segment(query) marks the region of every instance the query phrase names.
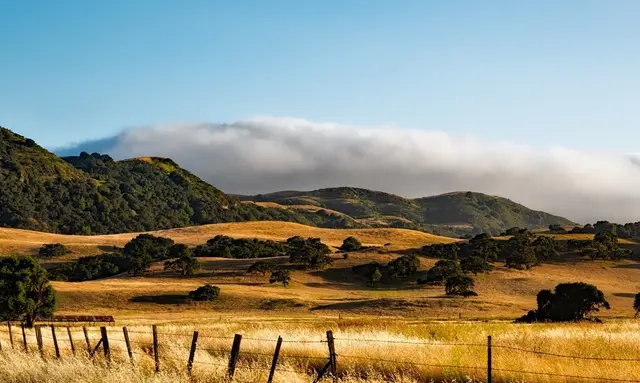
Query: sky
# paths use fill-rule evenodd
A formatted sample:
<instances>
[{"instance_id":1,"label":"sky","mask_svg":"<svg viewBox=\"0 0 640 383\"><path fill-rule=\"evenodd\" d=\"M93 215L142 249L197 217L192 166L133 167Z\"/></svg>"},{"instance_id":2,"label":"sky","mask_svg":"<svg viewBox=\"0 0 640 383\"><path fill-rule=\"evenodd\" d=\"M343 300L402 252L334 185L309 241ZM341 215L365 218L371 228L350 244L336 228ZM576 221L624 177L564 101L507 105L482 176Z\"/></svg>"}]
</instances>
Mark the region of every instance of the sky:
<instances>
[{"instance_id":1,"label":"sky","mask_svg":"<svg viewBox=\"0 0 640 383\"><path fill-rule=\"evenodd\" d=\"M580 219L593 219L597 213L583 214L585 199L570 206L561 193L585 195L591 207L600 203L599 218L612 206L618 206L612 217L628 220L640 215L639 159L627 156L640 152L640 22L640 2L629 0L603 1L578 0L494 1L351 0L189 1L149 0L71 1L0 0L0 124L62 154L91 148L123 158L141 154L171 156L182 165L228 192L266 192L280 189L324 187L346 182L411 196L427 195L453 188L491 192ZM348 173L348 165L359 161L379 168L354 168ZM550 182L563 182L565 190L548 191ZM245 164L230 174L220 164ZM325 147L317 152L309 147L321 142Z\"/></svg>"}]
</instances>

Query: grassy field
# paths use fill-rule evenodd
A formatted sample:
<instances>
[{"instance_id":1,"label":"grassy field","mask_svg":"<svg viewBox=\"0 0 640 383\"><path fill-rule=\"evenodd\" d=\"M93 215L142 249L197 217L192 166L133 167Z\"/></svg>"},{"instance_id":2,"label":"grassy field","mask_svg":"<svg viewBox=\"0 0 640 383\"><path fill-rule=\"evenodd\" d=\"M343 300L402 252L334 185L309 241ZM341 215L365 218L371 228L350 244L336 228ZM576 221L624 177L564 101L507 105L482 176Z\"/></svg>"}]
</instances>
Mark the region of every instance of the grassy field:
<instances>
[{"instance_id":1,"label":"grassy field","mask_svg":"<svg viewBox=\"0 0 640 383\"><path fill-rule=\"evenodd\" d=\"M113 381L166 382L188 381L184 373L190 331L196 328L204 335L226 338L241 332L245 337L275 341L245 341L243 350L254 353L243 356L235 382L265 381L271 354L278 334L289 340L321 340L329 328L336 333L341 382L422 382L431 380L452 382L485 381L486 372L481 369L432 367L445 365L475 367L486 366L486 336L492 334L497 345L555 353L588 356L611 356L640 359L640 328L633 318L632 297L640 290L639 263L631 260L613 262L584 260L574 257L563 257L527 271L512 270L499 266L490 274L477 276L477 298L447 298L442 287L417 286L413 281L371 289L350 270L352 266L373 261L388 262L410 249L433 243L447 243L455 240L409 230L389 229L331 230L279 222L249 222L234 224L222 224L154 232L182 243L197 245L218 234L280 240L296 235L319 237L331 246L338 247L344 238L353 235L376 249L353 253L345 260L339 253L333 254L334 264L325 270L292 272L292 284L287 287L269 284L267 276L245 274L245 270L256 260L201 258L203 269L193 277L183 278L163 271L161 264L156 264L147 276L134 278L126 275L81 283L53 282L58 298L57 314L114 315L119 326L126 325L135 332L138 345L135 367L120 362L106 370L103 361L94 363L84 358L42 361L35 355L26 356L16 351L7 352L7 334L0 332L4 353L0 353L0 382L109 382ZM535 306L535 294L560 282L586 281L603 290L613 309L599 313L605 324L515 325L511 321ZM583 382L576 379L508 372L503 370L531 371L574 375L640 379L640 371L633 363L555 358L497 347L494 354L497 382ZM66 236L0 228L0 250L4 254L30 254L44 243L63 243L73 250L62 261L110 250L114 246L122 246L136 234L97 236ZM223 382L227 353L214 351L230 348L230 339L203 338L192 381ZM290 358L283 361L277 382L308 382L324 362L319 359ZM153 375L152 360L148 355L151 324L159 324L166 340L162 345L163 374ZM207 282L221 287L220 299L212 304L188 303L185 298L187 293ZM322 356L326 354L326 343L285 343L285 353L291 356ZM125 361L120 328L111 328L114 338L114 358ZM413 345L405 342L450 343L475 344L471 346ZM422 258L421 270L427 270L436 260ZM388 363L386 359L421 363L416 365ZM81 341L81 332L73 336Z\"/></svg>"}]
</instances>

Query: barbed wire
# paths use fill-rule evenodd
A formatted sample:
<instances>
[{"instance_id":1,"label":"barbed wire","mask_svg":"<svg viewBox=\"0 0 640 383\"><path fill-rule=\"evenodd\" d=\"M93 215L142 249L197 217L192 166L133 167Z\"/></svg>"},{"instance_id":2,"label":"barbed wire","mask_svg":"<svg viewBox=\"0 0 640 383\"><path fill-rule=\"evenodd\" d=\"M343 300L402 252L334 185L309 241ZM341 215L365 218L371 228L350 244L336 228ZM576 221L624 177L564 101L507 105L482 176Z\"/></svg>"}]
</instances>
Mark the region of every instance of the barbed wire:
<instances>
[{"instance_id":1,"label":"barbed wire","mask_svg":"<svg viewBox=\"0 0 640 383\"><path fill-rule=\"evenodd\" d=\"M487 344L471 343L449 343L431 342L409 341L391 340L369 339L342 338L341 338L334 338L335 341L350 341L354 342L375 343L403 344L419 345L438 346L457 346L480 347L487 347Z\"/></svg>"},{"instance_id":2,"label":"barbed wire","mask_svg":"<svg viewBox=\"0 0 640 383\"><path fill-rule=\"evenodd\" d=\"M497 345L492 345L492 348L497 348L510 350L539 355L573 359L589 360L610 361L635 362L640 362L640 358L621 358L599 357L593 357L574 355L553 353L522 348L517 347L513 346Z\"/></svg>"}]
</instances>

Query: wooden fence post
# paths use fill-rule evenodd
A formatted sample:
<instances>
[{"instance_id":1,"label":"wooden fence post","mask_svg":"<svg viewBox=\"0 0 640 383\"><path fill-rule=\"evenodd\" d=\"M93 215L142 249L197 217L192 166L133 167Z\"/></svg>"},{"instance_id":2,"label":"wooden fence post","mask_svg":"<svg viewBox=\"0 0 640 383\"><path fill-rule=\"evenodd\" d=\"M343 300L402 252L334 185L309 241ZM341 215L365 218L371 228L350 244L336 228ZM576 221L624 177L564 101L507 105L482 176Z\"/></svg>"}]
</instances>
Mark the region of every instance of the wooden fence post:
<instances>
[{"instance_id":1,"label":"wooden fence post","mask_svg":"<svg viewBox=\"0 0 640 383\"><path fill-rule=\"evenodd\" d=\"M83 331L87 347L87 351L90 357L92 354L92 350L87 328L84 325L83 327Z\"/></svg>"},{"instance_id":2,"label":"wooden fence post","mask_svg":"<svg viewBox=\"0 0 640 383\"><path fill-rule=\"evenodd\" d=\"M44 358L45 357L43 345L43 340L42 336L41 327L40 325L36 325L35 327L37 344L42 358Z\"/></svg>"},{"instance_id":3,"label":"wooden fence post","mask_svg":"<svg viewBox=\"0 0 640 383\"><path fill-rule=\"evenodd\" d=\"M111 358L109 341L108 339L107 328L103 326L103 327L100 328L101 332L103 351L104 349L104 355L107 362L109 365L111 362Z\"/></svg>"},{"instance_id":4,"label":"wooden fence post","mask_svg":"<svg viewBox=\"0 0 640 383\"><path fill-rule=\"evenodd\" d=\"M235 334L229 362L228 371L229 380L233 379L238 359L239 359L240 348L242 339L242 335L238 334Z\"/></svg>"},{"instance_id":5,"label":"wooden fence post","mask_svg":"<svg viewBox=\"0 0 640 383\"><path fill-rule=\"evenodd\" d=\"M26 335L25 330L24 323L21 323L21 327L23 339L23 341L25 353L28 353L28 348Z\"/></svg>"},{"instance_id":6,"label":"wooden fence post","mask_svg":"<svg viewBox=\"0 0 640 383\"><path fill-rule=\"evenodd\" d=\"M68 336L72 353L72 354L75 358L76 354L75 346L74 344L71 332L70 327L67 327Z\"/></svg>"},{"instance_id":7,"label":"wooden fence post","mask_svg":"<svg viewBox=\"0 0 640 383\"><path fill-rule=\"evenodd\" d=\"M130 343L129 335L126 327L127 326L123 327L123 332L128 355L131 362L133 365L133 355Z\"/></svg>"},{"instance_id":8,"label":"wooden fence post","mask_svg":"<svg viewBox=\"0 0 640 383\"><path fill-rule=\"evenodd\" d=\"M282 338L283 337L279 336L277 342L272 361L270 372L267 383L272 383L276 368L278 360L282 342Z\"/></svg>"},{"instance_id":9,"label":"wooden fence post","mask_svg":"<svg viewBox=\"0 0 640 383\"><path fill-rule=\"evenodd\" d=\"M337 359L335 349L334 339L332 331L328 329L327 334L327 339L329 352L329 356L330 370L332 375L333 381L335 383L337 382Z\"/></svg>"},{"instance_id":10,"label":"wooden fence post","mask_svg":"<svg viewBox=\"0 0 640 383\"><path fill-rule=\"evenodd\" d=\"M51 327L52 337L54 345L56 356L57 359L60 359L60 352L57 340L57 338L55 330L55 326L53 324L49 327Z\"/></svg>"},{"instance_id":11,"label":"wooden fence post","mask_svg":"<svg viewBox=\"0 0 640 383\"><path fill-rule=\"evenodd\" d=\"M487 342L487 383L492 383L492 337L488 335Z\"/></svg>"},{"instance_id":12,"label":"wooden fence post","mask_svg":"<svg viewBox=\"0 0 640 383\"><path fill-rule=\"evenodd\" d=\"M199 333L198 331L194 331L193 336L187 367L187 372L188 376L191 376L192 368L196 350Z\"/></svg>"},{"instance_id":13,"label":"wooden fence post","mask_svg":"<svg viewBox=\"0 0 640 383\"><path fill-rule=\"evenodd\" d=\"M7 323L9 332L10 344L11 342L11 347L14 348L14 344L12 330L11 323L9 320Z\"/></svg>"},{"instance_id":14,"label":"wooden fence post","mask_svg":"<svg viewBox=\"0 0 640 383\"><path fill-rule=\"evenodd\" d=\"M154 352L155 370L156 373L160 372L159 356L158 351L158 339L157 326L155 325L154 324L152 328L153 332L153 348Z\"/></svg>"}]
</instances>

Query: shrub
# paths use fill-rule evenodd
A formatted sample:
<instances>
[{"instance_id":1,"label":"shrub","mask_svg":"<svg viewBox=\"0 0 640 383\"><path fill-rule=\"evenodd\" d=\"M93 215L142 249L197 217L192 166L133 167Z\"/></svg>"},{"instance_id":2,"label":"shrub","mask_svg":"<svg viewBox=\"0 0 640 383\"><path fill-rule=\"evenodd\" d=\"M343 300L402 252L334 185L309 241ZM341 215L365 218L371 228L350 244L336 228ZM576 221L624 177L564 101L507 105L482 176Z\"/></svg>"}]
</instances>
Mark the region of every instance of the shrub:
<instances>
[{"instance_id":1,"label":"shrub","mask_svg":"<svg viewBox=\"0 0 640 383\"><path fill-rule=\"evenodd\" d=\"M537 296L537 310L532 310L526 315L517 320L520 322L526 322L549 321L555 322L570 321L578 321L585 320L590 313L597 312L602 308L609 309L610 307L609 303L605 300L604 293L593 285L579 282L577 283L563 283L556 286L554 293L550 290L541 290Z\"/></svg>"},{"instance_id":2,"label":"shrub","mask_svg":"<svg viewBox=\"0 0 640 383\"><path fill-rule=\"evenodd\" d=\"M219 297L220 293L220 288L209 284L206 284L188 293L189 299L196 301L214 301Z\"/></svg>"},{"instance_id":3,"label":"shrub","mask_svg":"<svg viewBox=\"0 0 640 383\"><path fill-rule=\"evenodd\" d=\"M455 295L468 296L477 295L473 290L475 283L473 279L469 276L460 274L447 278L445 285L445 291L447 295Z\"/></svg>"},{"instance_id":4,"label":"shrub","mask_svg":"<svg viewBox=\"0 0 640 383\"><path fill-rule=\"evenodd\" d=\"M269 281L269 283L282 283L284 287L288 286L290 282L290 274L289 270L274 270L271 274Z\"/></svg>"},{"instance_id":5,"label":"shrub","mask_svg":"<svg viewBox=\"0 0 640 383\"><path fill-rule=\"evenodd\" d=\"M347 252L352 251L357 251L361 249L362 249L362 245L360 241L354 237L350 237L346 238L343 242L342 247L341 245L340 250Z\"/></svg>"},{"instance_id":6,"label":"shrub","mask_svg":"<svg viewBox=\"0 0 640 383\"><path fill-rule=\"evenodd\" d=\"M67 254L71 252L71 251L67 249L64 245L58 243L54 244L46 244L39 249L38 254L41 257L48 258L59 257Z\"/></svg>"},{"instance_id":7,"label":"shrub","mask_svg":"<svg viewBox=\"0 0 640 383\"><path fill-rule=\"evenodd\" d=\"M165 262L164 267L164 271L172 270L180 273L181 276L191 276L197 271L201 269L201 266L197 259L191 255L191 250L185 245L180 244L172 246L170 250L170 256L178 258L174 260Z\"/></svg>"}]
</instances>

